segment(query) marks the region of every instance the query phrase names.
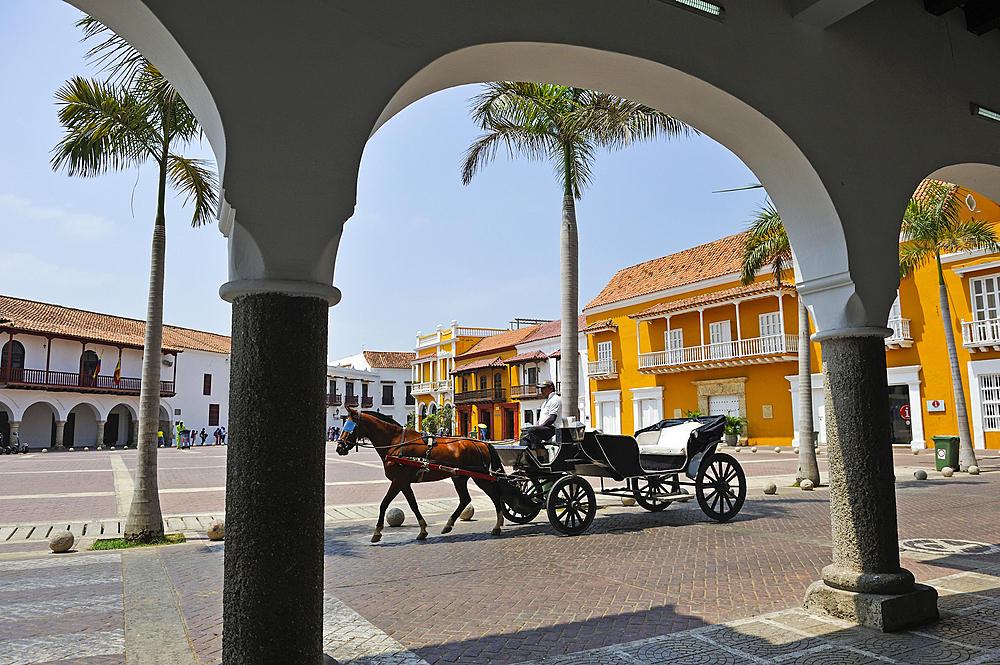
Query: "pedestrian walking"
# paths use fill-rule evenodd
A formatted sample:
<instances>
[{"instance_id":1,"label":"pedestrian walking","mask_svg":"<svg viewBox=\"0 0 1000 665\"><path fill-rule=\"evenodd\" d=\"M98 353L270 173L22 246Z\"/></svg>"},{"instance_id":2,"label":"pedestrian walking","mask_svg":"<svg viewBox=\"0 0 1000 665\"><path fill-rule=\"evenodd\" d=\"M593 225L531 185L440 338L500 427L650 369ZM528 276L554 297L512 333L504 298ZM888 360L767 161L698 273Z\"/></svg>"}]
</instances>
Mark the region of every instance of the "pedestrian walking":
<instances>
[{"instance_id":1,"label":"pedestrian walking","mask_svg":"<svg viewBox=\"0 0 1000 665\"><path fill-rule=\"evenodd\" d=\"M221 444L224 445L226 444L226 440L225 442L227 431L226 433L226 429L224 426L220 427L221 432L220 435Z\"/></svg>"},{"instance_id":2,"label":"pedestrian walking","mask_svg":"<svg viewBox=\"0 0 1000 665\"><path fill-rule=\"evenodd\" d=\"M214 431L214 444L212 445L219 445L220 443L220 428L217 427Z\"/></svg>"},{"instance_id":3,"label":"pedestrian walking","mask_svg":"<svg viewBox=\"0 0 1000 665\"><path fill-rule=\"evenodd\" d=\"M207 431L203 428L202 428L199 435L200 437L200 445L203 446L205 445L205 442L208 436Z\"/></svg>"},{"instance_id":4,"label":"pedestrian walking","mask_svg":"<svg viewBox=\"0 0 1000 665\"><path fill-rule=\"evenodd\" d=\"M164 435L162 430L159 430L157 439L158 441L158 447L163 447L164 445Z\"/></svg>"},{"instance_id":5,"label":"pedestrian walking","mask_svg":"<svg viewBox=\"0 0 1000 665\"><path fill-rule=\"evenodd\" d=\"M182 432L184 431L183 421L178 421L175 427L176 433L176 437L175 444L177 449L180 449L181 447Z\"/></svg>"}]
</instances>

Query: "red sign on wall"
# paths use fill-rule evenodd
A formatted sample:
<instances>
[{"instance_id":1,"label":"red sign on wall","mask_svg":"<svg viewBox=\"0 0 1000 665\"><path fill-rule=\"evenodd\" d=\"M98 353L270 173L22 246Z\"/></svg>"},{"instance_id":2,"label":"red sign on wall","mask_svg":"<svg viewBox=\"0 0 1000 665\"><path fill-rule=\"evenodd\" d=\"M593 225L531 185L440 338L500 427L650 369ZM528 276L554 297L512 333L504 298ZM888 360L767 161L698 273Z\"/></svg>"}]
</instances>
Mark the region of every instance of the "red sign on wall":
<instances>
[{"instance_id":1,"label":"red sign on wall","mask_svg":"<svg viewBox=\"0 0 1000 665\"><path fill-rule=\"evenodd\" d=\"M900 417L904 420L910 420L910 404L905 404L900 407L899 411Z\"/></svg>"}]
</instances>

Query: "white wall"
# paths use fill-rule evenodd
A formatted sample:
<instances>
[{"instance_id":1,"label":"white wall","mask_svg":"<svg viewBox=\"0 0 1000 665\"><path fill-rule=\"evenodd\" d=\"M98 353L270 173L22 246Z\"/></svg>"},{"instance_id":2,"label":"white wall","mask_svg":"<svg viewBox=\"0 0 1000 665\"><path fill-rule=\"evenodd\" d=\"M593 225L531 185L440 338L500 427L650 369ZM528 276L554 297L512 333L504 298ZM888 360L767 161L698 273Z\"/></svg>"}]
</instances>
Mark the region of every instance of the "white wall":
<instances>
[{"instance_id":1,"label":"white wall","mask_svg":"<svg viewBox=\"0 0 1000 665\"><path fill-rule=\"evenodd\" d=\"M177 378L175 387L176 395L171 401L171 414L173 421L182 420L187 429L199 430L204 428L209 435L209 440L214 440L212 433L216 427L209 425L209 404L219 404L219 425L228 427L230 363L227 355L188 349L177 355ZM204 374L212 374L211 395L203 395ZM161 367L162 379L169 380L173 375L173 368ZM174 415L177 409L181 410L181 415Z\"/></svg>"}]
</instances>

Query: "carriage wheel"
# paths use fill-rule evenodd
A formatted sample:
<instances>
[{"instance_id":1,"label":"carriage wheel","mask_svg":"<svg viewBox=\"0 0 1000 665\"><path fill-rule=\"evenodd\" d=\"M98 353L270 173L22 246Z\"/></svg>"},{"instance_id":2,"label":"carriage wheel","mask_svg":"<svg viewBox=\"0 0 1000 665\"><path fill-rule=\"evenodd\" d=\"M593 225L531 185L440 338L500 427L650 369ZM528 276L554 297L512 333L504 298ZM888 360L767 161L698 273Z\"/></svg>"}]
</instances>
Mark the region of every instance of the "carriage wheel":
<instances>
[{"instance_id":1,"label":"carriage wheel","mask_svg":"<svg viewBox=\"0 0 1000 665\"><path fill-rule=\"evenodd\" d=\"M518 524L526 524L530 522L537 516L545 502L542 484L538 479L518 478L508 477L508 481L536 506L523 514L504 502L502 506L502 513L505 519Z\"/></svg>"},{"instance_id":2,"label":"carriage wheel","mask_svg":"<svg viewBox=\"0 0 1000 665\"><path fill-rule=\"evenodd\" d=\"M696 495L699 504L704 513L712 519L722 522L732 519L740 510L746 498L747 484L745 474L736 459L726 453L715 453L703 462L696 478Z\"/></svg>"},{"instance_id":3,"label":"carriage wheel","mask_svg":"<svg viewBox=\"0 0 1000 665\"><path fill-rule=\"evenodd\" d=\"M578 535L588 528L596 514L597 506L595 493L590 484L583 478L576 476L564 476L555 482L548 495L547 508L547 514L550 522L555 529L567 535Z\"/></svg>"},{"instance_id":4,"label":"carriage wheel","mask_svg":"<svg viewBox=\"0 0 1000 665\"><path fill-rule=\"evenodd\" d=\"M630 482L633 496L638 504L643 508L652 512L660 512L670 505L671 501L658 498L660 495L680 492L678 479L675 475L670 477L664 476L648 476L632 478Z\"/></svg>"}]
</instances>

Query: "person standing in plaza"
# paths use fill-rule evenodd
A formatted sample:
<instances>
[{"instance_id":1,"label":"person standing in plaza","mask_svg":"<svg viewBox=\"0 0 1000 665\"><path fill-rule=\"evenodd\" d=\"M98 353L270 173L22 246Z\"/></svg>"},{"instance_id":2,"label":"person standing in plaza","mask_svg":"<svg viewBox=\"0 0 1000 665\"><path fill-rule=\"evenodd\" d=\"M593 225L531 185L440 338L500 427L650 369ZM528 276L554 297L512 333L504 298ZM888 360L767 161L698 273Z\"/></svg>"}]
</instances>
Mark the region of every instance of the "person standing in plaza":
<instances>
[{"instance_id":1,"label":"person standing in plaza","mask_svg":"<svg viewBox=\"0 0 1000 665\"><path fill-rule=\"evenodd\" d=\"M223 425L221 428L220 426L220 436L221 444L225 446L226 433L226 429Z\"/></svg>"},{"instance_id":2,"label":"person standing in plaza","mask_svg":"<svg viewBox=\"0 0 1000 665\"><path fill-rule=\"evenodd\" d=\"M205 429L206 428L202 428L199 435L200 439L200 444L198 445L204 446L208 435Z\"/></svg>"},{"instance_id":3,"label":"person standing in plaza","mask_svg":"<svg viewBox=\"0 0 1000 665\"><path fill-rule=\"evenodd\" d=\"M183 429L183 421L178 421L175 426L176 434L176 439L175 444L177 449L181 449L181 441Z\"/></svg>"},{"instance_id":4,"label":"person standing in plaza","mask_svg":"<svg viewBox=\"0 0 1000 665\"><path fill-rule=\"evenodd\" d=\"M536 425L523 429L521 435L521 439L529 450L533 450L540 461L545 461L545 452L543 442L552 438L555 433L555 428L562 411L562 405L560 396L556 394L553 382L545 381L537 385L545 399L540 410Z\"/></svg>"}]
</instances>

